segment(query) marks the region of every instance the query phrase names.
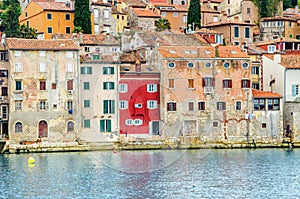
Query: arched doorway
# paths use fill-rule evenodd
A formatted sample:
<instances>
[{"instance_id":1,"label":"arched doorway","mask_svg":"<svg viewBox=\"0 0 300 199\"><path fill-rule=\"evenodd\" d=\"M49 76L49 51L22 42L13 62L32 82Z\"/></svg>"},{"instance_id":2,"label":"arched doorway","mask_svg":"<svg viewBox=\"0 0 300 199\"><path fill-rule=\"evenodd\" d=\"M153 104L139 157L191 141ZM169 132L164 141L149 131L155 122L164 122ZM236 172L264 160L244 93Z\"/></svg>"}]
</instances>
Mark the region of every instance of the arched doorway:
<instances>
[{"instance_id":1,"label":"arched doorway","mask_svg":"<svg viewBox=\"0 0 300 199\"><path fill-rule=\"evenodd\" d=\"M46 121L44 120L43 120L39 122L38 129L39 127L38 137L41 138L48 137L48 125Z\"/></svg>"}]
</instances>

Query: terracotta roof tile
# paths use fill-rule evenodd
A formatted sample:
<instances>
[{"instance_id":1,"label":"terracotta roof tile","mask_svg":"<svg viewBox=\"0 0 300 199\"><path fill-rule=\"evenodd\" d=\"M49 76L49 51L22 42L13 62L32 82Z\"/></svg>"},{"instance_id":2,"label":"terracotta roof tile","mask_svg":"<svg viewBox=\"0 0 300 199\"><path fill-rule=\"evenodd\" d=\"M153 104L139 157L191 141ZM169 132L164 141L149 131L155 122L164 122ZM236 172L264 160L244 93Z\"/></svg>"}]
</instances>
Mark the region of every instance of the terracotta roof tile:
<instances>
[{"instance_id":1,"label":"terracotta roof tile","mask_svg":"<svg viewBox=\"0 0 300 199\"><path fill-rule=\"evenodd\" d=\"M154 4L160 3L163 4L167 4L168 2L168 0L149 0L149 3Z\"/></svg>"},{"instance_id":2,"label":"terracotta roof tile","mask_svg":"<svg viewBox=\"0 0 300 199\"><path fill-rule=\"evenodd\" d=\"M288 54L284 55L285 54L281 55L281 65L287 68L292 69L300 69L300 55L298 54ZM269 59L270 58L274 60L274 56L270 55Z\"/></svg>"},{"instance_id":3,"label":"terracotta roof tile","mask_svg":"<svg viewBox=\"0 0 300 199\"><path fill-rule=\"evenodd\" d=\"M95 1L91 1L91 5L99 5L110 6L108 7L112 6L112 4L107 2L103 2L103 0L96 0L96 3Z\"/></svg>"},{"instance_id":4,"label":"terracotta roof tile","mask_svg":"<svg viewBox=\"0 0 300 199\"><path fill-rule=\"evenodd\" d=\"M118 45L120 44L118 40L116 39L111 35L101 34L97 35L89 34L82 34L82 39L83 41L79 44L86 45L97 45L101 44L110 45ZM77 34L54 34L52 37L52 39L66 39L77 38L80 36Z\"/></svg>"},{"instance_id":5,"label":"terracotta roof tile","mask_svg":"<svg viewBox=\"0 0 300 199\"><path fill-rule=\"evenodd\" d=\"M204 26L207 27L220 26L229 25L233 25L231 24L238 25L253 26L257 26L253 23L250 23L238 21L232 20L231 21L221 22L213 22L209 23L206 25Z\"/></svg>"},{"instance_id":6,"label":"terracotta roof tile","mask_svg":"<svg viewBox=\"0 0 300 199\"><path fill-rule=\"evenodd\" d=\"M46 40L28 39L10 38L6 38L6 42L8 49L13 50L79 50L78 46L70 39L68 41L67 39L61 40Z\"/></svg>"},{"instance_id":7,"label":"terracotta roof tile","mask_svg":"<svg viewBox=\"0 0 300 199\"><path fill-rule=\"evenodd\" d=\"M223 36L223 33L221 32L206 28L202 28L198 30L196 30L197 33L202 34L222 34Z\"/></svg>"},{"instance_id":8,"label":"terracotta roof tile","mask_svg":"<svg viewBox=\"0 0 300 199\"><path fill-rule=\"evenodd\" d=\"M282 96L280 94L272 92L266 91L259 91L261 90L252 89L252 94L254 98L282 98Z\"/></svg>"},{"instance_id":9,"label":"terracotta roof tile","mask_svg":"<svg viewBox=\"0 0 300 199\"><path fill-rule=\"evenodd\" d=\"M139 0L122 0L122 2L123 2L129 6L130 7L137 8L137 7L141 8L145 8L146 6L147 5L143 2Z\"/></svg>"},{"instance_id":10,"label":"terracotta roof tile","mask_svg":"<svg viewBox=\"0 0 300 199\"><path fill-rule=\"evenodd\" d=\"M135 8L131 9L133 10L135 14L139 17L145 17L156 18L160 18L160 15L156 13L151 10L147 9Z\"/></svg>"},{"instance_id":11,"label":"terracotta roof tile","mask_svg":"<svg viewBox=\"0 0 300 199\"><path fill-rule=\"evenodd\" d=\"M70 2L70 7L66 6L66 3L60 2L34 2L38 5L43 9L45 10L62 11L66 11L71 12L69 11L74 11L74 7L73 2Z\"/></svg>"},{"instance_id":12,"label":"terracotta roof tile","mask_svg":"<svg viewBox=\"0 0 300 199\"><path fill-rule=\"evenodd\" d=\"M153 7L154 6L160 10L162 10L168 12L180 11L187 12L188 10L188 6L184 5L169 4L167 3L153 3ZM166 8L167 7L169 8Z\"/></svg>"},{"instance_id":13,"label":"terracotta roof tile","mask_svg":"<svg viewBox=\"0 0 300 199\"><path fill-rule=\"evenodd\" d=\"M216 51L215 47L209 46L182 46L179 48L175 46L168 46L164 47L160 47L159 50L163 57L168 58L216 58ZM242 52L240 48L235 46L219 46L218 50L219 58L249 58L249 57L246 52Z\"/></svg>"}]
</instances>

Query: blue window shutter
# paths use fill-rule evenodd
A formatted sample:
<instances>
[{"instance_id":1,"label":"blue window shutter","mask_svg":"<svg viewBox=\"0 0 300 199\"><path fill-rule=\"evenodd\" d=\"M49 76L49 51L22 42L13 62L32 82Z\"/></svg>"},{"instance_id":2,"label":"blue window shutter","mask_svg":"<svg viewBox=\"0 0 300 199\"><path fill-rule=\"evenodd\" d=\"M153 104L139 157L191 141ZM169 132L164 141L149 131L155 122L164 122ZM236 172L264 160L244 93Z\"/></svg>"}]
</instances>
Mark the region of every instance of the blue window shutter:
<instances>
[{"instance_id":1,"label":"blue window shutter","mask_svg":"<svg viewBox=\"0 0 300 199\"><path fill-rule=\"evenodd\" d=\"M292 85L292 95L293 97L296 96L296 85Z\"/></svg>"}]
</instances>

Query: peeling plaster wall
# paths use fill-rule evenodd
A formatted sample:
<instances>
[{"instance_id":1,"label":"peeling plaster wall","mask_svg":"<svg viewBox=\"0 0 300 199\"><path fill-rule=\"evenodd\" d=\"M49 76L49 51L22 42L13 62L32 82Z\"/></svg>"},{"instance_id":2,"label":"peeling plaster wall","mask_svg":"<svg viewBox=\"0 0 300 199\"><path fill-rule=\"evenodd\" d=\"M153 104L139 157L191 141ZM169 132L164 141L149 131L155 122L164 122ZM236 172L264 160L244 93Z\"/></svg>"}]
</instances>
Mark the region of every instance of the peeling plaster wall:
<instances>
[{"instance_id":1,"label":"peeling plaster wall","mask_svg":"<svg viewBox=\"0 0 300 199\"><path fill-rule=\"evenodd\" d=\"M80 108L78 105L79 96L78 61L78 51L70 51L73 57L67 58L67 51L45 51L45 56L40 56L40 51L21 51L21 57L14 56L15 50L9 50L10 69L9 83L10 97L10 117L9 130L11 142L16 143L25 140L34 141L38 139L38 135L39 129L38 125L40 121L45 120L48 126L48 137L42 138L43 140L54 141L74 141L78 135L80 124ZM73 80L73 90L72 94L68 94L67 89L67 80ZM21 122L23 126L22 128L22 132L18 133L15 132L15 126L16 122ZM15 72L15 63L22 63L23 67L23 72ZM67 124L70 120L74 123L74 130L70 132L67 132ZM46 80L46 90L40 90L39 80ZM15 100L22 100L22 110L18 111L16 108ZM22 90L18 91L16 89L16 80L22 80ZM67 103L70 99L73 103L72 115L67 108ZM46 63L46 70L40 73L39 62ZM46 101L46 110L40 110L39 105L40 101ZM67 63L72 63L73 67L73 72L67 72ZM53 84L56 84L56 89L53 88Z\"/></svg>"}]
</instances>

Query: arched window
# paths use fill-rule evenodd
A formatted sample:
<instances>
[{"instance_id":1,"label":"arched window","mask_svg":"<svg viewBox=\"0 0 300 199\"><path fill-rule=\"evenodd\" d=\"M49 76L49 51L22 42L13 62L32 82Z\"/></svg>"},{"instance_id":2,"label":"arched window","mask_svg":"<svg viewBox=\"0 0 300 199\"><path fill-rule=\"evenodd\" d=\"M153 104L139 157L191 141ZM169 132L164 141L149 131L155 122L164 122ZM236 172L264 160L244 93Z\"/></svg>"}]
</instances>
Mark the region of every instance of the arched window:
<instances>
[{"instance_id":1,"label":"arched window","mask_svg":"<svg viewBox=\"0 0 300 199\"><path fill-rule=\"evenodd\" d=\"M18 133L22 133L23 132L22 128L23 126L21 122L17 122L15 125L15 132Z\"/></svg>"},{"instance_id":2,"label":"arched window","mask_svg":"<svg viewBox=\"0 0 300 199\"><path fill-rule=\"evenodd\" d=\"M71 132L74 131L74 122L70 121L67 123L67 132Z\"/></svg>"},{"instance_id":3,"label":"arched window","mask_svg":"<svg viewBox=\"0 0 300 199\"><path fill-rule=\"evenodd\" d=\"M39 130L38 135L39 138L48 137L48 125L46 121L44 120L43 120L39 122L38 126Z\"/></svg>"}]
</instances>

